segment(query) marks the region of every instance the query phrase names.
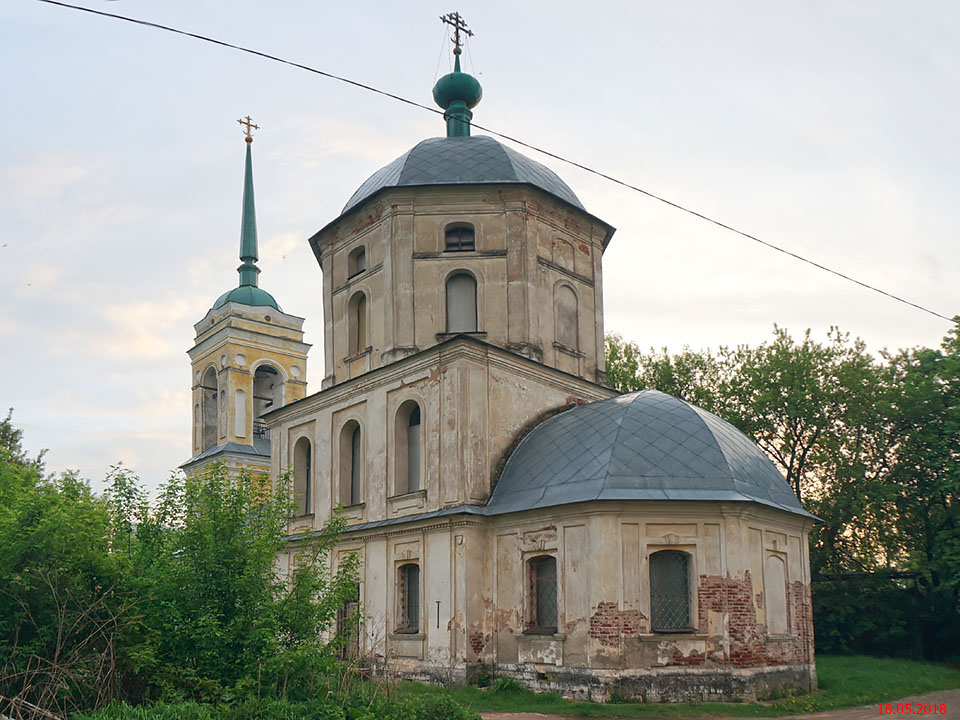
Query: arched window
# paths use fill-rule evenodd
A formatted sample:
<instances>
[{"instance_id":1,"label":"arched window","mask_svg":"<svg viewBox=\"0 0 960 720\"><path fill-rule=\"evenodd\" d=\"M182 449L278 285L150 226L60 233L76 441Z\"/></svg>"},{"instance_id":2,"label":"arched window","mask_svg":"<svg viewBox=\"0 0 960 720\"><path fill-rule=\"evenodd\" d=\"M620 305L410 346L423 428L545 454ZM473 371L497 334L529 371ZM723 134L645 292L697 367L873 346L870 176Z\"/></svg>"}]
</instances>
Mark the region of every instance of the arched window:
<instances>
[{"instance_id":1,"label":"arched window","mask_svg":"<svg viewBox=\"0 0 960 720\"><path fill-rule=\"evenodd\" d=\"M367 268L365 248L362 246L353 250L348 257L348 277L352 277L365 271Z\"/></svg>"},{"instance_id":2,"label":"arched window","mask_svg":"<svg viewBox=\"0 0 960 720\"><path fill-rule=\"evenodd\" d=\"M573 350L579 350L579 338L578 305L577 296L571 287L567 285L558 285L555 291L555 335L557 343Z\"/></svg>"},{"instance_id":3,"label":"arched window","mask_svg":"<svg viewBox=\"0 0 960 720\"><path fill-rule=\"evenodd\" d=\"M343 428L341 432L340 451L340 499L341 505L346 506L356 505L362 503L362 483L363 461L362 430L356 421L350 421Z\"/></svg>"},{"instance_id":4,"label":"arched window","mask_svg":"<svg viewBox=\"0 0 960 720\"><path fill-rule=\"evenodd\" d=\"M557 588L556 557L551 556L539 556L528 560L529 588L529 621L527 632L555 633L557 628L558 607Z\"/></svg>"},{"instance_id":5,"label":"arched window","mask_svg":"<svg viewBox=\"0 0 960 720\"><path fill-rule=\"evenodd\" d=\"M477 314L477 282L471 275L464 273L458 273L451 276L446 282L446 332L450 333L465 332L476 332L478 327Z\"/></svg>"},{"instance_id":6,"label":"arched window","mask_svg":"<svg viewBox=\"0 0 960 720\"><path fill-rule=\"evenodd\" d=\"M219 394L217 373L214 367L210 367L205 372L201 383L202 399L202 444L201 451L206 450L216 446L218 439L218 398Z\"/></svg>"},{"instance_id":7,"label":"arched window","mask_svg":"<svg viewBox=\"0 0 960 720\"><path fill-rule=\"evenodd\" d=\"M403 403L397 412L395 428L395 450L394 457L396 458L395 491L397 495L416 491L421 489L421 411L419 405L412 400Z\"/></svg>"},{"instance_id":8,"label":"arched window","mask_svg":"<svg viewBox=\"0 0 960 720\"><path fill-rule=\"evenodd\" d=\"M465 223L457 223L447 227L445 231L445 252L463 252L475 250L475 231L472 225Z\"/></svg>"},{"instance_id":9,"label":"arched window","mask_svg":"<svg viewBox=\"0 0 960 720\"><path fill-rule=\"evenodd\" d=\"M296 514L300 516L309 514L311 509L312 471L312 454L311 443L307 438L303 437L296 441L294 448L294 480L293 489Z\"/></svg>"},{"instance_id":10,"label":"arched window","mask_svg":"<svg viewBox=\"0 0 960 720\"><path fill-rule=\"evenodd\" d=\"M786 564L780 556L770 555L766 558L764 579L765 589L765 602L767 630L769 634L787 634L789 630L789 623L786 590Z\"/></svg>"},{"instance_id":11,"label":"arched window","mask_svg":"<svg viewBox=\"0 0 960 720\"><path fill-rule=\"evenodd\" d=\"M350 300L348 304L348 354L352 356L364 351L368 347L367 328L367 307L366 296L361 292L357 292Z\"/></svg>"},{"instance_id":12,"label":"arched window","mask_svg":"<svg viewBox=\"0 0 960 720\"><path fill-rule=\"evenodd\" d=\"M411 563L400 566L398 570L398 586L397 590L398 606L398 622L397 633L418 633L420 629L420 570L419 565Z\"/></svg>"},{"instance_id":13,"label":"arched window","mask_svg":"<svg viewBox=\"0 0 960 720\"><path fill-rule=\"evenodd\" d=\"M674 550L664 550L650 554L650 586L651 628L655 631L684 631L693 630L691 583L691 557L688 553Z\"/></svg>"},{"instance_id":14,"label":"arched window","mask_svg":"<svg viewBox=\"0 0 960 720\"><path fill-rule=\"evenodd\" d=\"M254 374L253 390L254 410L254 421L269 411L279 408L283 403L283 384L282 377L275 367L266 364L258 366Z\"/></svg>"}]
</instances>

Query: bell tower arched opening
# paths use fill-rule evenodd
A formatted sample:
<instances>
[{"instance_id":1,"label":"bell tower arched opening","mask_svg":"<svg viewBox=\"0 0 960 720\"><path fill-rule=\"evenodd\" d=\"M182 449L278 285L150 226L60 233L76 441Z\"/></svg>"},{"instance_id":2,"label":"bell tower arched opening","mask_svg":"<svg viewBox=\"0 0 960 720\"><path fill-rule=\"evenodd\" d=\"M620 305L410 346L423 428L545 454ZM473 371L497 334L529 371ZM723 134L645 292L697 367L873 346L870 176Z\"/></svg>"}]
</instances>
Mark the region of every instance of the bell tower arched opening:
<instances>
[{"instance_id":1,"label":"bell tower arched opening","mask_svg":"<svg viewBox=\"0 0 960 720\"><path fill-rule=\"evenodd\" d=\"M217 373L215 367L209 367L203 375L201 383L202 395L201 420L202 425L201 436L201 452L216 446L219 434L218 429L218 399L219 391Z\"/></svg>"},{"instance_id":2,"label":"bell tower arched opening","mask_svg":"<svg viewBox=\"0 0 960 720\"><path fill-rule=\"evenodd\" d=\"M275 368L269 365L261 365L255 370L253 385L253 402L254 408L253 413L254 435L263 434L265 427L261 419L262 415L281 406L283 402L283 378Z\"/></svg>"}]
</instances>

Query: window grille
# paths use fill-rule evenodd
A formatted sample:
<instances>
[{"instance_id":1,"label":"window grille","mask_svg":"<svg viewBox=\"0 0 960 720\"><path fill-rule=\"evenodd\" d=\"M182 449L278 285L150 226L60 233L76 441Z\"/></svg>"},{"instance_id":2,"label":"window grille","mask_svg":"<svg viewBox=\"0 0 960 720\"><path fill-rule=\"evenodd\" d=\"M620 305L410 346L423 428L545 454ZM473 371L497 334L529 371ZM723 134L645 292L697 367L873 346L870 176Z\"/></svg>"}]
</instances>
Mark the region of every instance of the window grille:
<instances>
[{"instance_id":1,"label":"window grille","mask_svg":"<svg viewBox=\"0 0 960 720\"><path fill-rule=\"evenodd\" d=\"M555 632L557 627L558 606L557 593L556 559L551 556L542 556L529 560L531 608L531 621L529 629L534 631Z\"/></svg>"},{"instance_id":2,"label":"window grille","mask_svg":"<svg viewBox=\"0 0 960 720\"><path fill-rule=\"evenodd\" d=\"M269 439L270 435L268 424L260 419L253 420L253 434L255 438Z\"/></svg>"},{"instance_id":3,"label":"window grille","mask_svg":"<svg viewBox=\"0 0 960 720\"><path fill-rule=\"evenodd\" d=\"M475 250L475 236L474 227L467 225L460 225L447 228L445 235L445 252L466 252Z\"/></svg>"},{"instance_id":4,"label":"window grille","mask_svg":"<svg viewBox=\"0 0 960 720\"><path fill-rule=\"evenodd\" d=\"M419 583L420 567L415 564L408 564L400 567L398 613L400 622L397 632L404 633L419 633L419 626L420 605L419 598Z\"/></svg>"},{"instance_id":5,"label":"window grille","mask_svg":"<svg viewBox=\"0 0 960 720\"><path fill-rule=\"evenodd\" d=\"M354 583L350 594L338 610L336 627L340 643L338 654L341 660L349 660L357 657L358 653L360 595L358 583Z\"/></svg>"},{"instance_id":6,"label":"window grille","mask_svg":"<svg viewBox=\"0 0 960 720\"><path fill-rule=\"evenodd\" d=\"M654 631L671 630L693 630L692 620L690 584L690 554L681 551L664 550L650 555L651 626Z\"/></svg>"}]
</instances>

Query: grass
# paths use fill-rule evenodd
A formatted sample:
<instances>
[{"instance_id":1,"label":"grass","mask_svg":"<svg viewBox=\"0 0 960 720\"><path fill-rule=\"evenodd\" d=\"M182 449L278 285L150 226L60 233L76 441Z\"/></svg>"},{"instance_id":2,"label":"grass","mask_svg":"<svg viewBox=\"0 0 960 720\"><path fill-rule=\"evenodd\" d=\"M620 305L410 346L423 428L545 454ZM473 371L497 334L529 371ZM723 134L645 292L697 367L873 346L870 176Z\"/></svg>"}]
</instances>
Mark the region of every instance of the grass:
<instances>
[{"instance_id":1,"label":"grass","mask_svg":"<svg viewBox=\"0 0 960 720\"><path fill-rule=\"evenodd\" d=\"M636 703L608 704L566 701L555 693L534 693L526 690L506 689L498 691L467 687L447 689L414 683L403 683L400 693L413 695L448 692L456 701L476 711L547 713L583 717L625 718L634 717L719 716L732 717L773 717L827 711L896 700L939 690L960 688L960 670L945 666L905 660L855 656L827 656L816 659L820 690L811 694L758 703Z\"/></svg>"}]
</instances>

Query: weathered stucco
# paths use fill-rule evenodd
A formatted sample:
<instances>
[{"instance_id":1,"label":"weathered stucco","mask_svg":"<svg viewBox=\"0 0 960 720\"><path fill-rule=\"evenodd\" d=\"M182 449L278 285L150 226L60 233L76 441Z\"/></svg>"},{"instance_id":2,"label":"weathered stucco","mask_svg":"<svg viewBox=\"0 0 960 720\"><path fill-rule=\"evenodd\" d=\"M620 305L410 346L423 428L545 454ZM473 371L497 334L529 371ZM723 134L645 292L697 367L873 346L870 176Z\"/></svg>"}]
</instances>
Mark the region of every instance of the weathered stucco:
<instances>
[{"instance_id":1,"label":"weathered stucco","mask_svg":"<svg viewBox=\"0 0 960 720\"><path fill-rule=\"evenodd\" d=\"M647 699L728 699L760 696L787 689L815 688L806 532L809 528L782 512L751 506L685 502L681 507L667 503L588 503L502 517L457 516L355 531L344 545L363 554L362 601L367 619L360 651L408 677L463 679L478 669L515 675L535 687L602 699L611 693ZM681 548L691 553L698 583L692 600L697 627L690 633L657 633L649 630L650 594L647 560L651 551ZM764 578L750 574L750 557L781 552L780 537L787 538L789 633L772 636L758 619L757 594L765 592ZM527 633L530 604L525 560L544 553L557 557L559 614L557 634L548 635ZM422 569L421 633L414 635L396 634L396 567L415 560ZM759 532L760 546L742 545L736 539Z\"/></svg>"},{"instance_id":2,"label":"weathered stucco","mask_svg":"<svg viewBox=\"0 0 960 720\"><path fill-rule=\"evenodd\" d=\"M441 342L445 331L445 280L456 271L467 271L477 280L478 336L491 343L591 381L602 379L603 361L601 254L613 230L596 219L528 186L394 188L378 196L310 240L324 273L324 341L326 369L325 388ZM580 320L575 348L559 342L555 328L554 295L559 285L568 286L576 295ZM361 291L367 300L367 348L349 348L349 303ZM445 228L455 223L468 223L476 229L474 252L444 252ZM366 270L351 276L349 258L359 247L365 249Z\"/></svg>"},{"instance_id":3,"label":"weathered stucco","mask_svg":"<svg viewBox=\"0 0 960 720\"><path fill-rule=\"evenodd\" d=\"M293 467L296 444L306 437L312 449L308 499L302 515L290 521L291 553L296 553L297 535L317 529L340 506L350 525L339 551L362 555L360 595L365 620L358 650L373 665L405 676L446 682L467 679L477 672L510 673L532 686L601 699L613 693L642 699L731 699L815 686L807 546L810 518L749 502L591 501L497 515L483 511L508 456L536 422L571 406L615 395L603 382L602 252L613 230L597 219L529 186L396 187L378 194L310 239L323 270L325 377L322 390L269 413L272 473ZM665 549L689 554L691 626L684 631L658 632L651 628L650 555ZM477 279L478 332L450 335L445 332L445 283L458 270ZM545 556L556 561L557 628L532 628L531 560ZM409 492L403 481L405 409L419 408L419 489ZM401 625L401 567L418 565L419 614L414 627ZM559 344L555 297L561 285L576 295L576 343ZM468 252L444 252L444 231L452 222L473 224L476 248ZM364 333L350 325L359 291L365 297ZM363 247L366 267L358 270L355 252ZM280 344L299 340L277 332ZM215 351L194 358L196 368Z\"/></svg>"},{"instance_id":4,"label":"weathered stucco","mask_svg":"<svg viewBox=\"0 0 960 720\"><path fill-rule=\"evenodd\" d=\"M195 326L196 335L194 345L188 352L191 360L193 422L191 439L192 457L196 458L204 449L203 437L204 380L212 368L216 381L216 416L212 421L216 428L215 445L253 445L253 423L256 418L253 387L255 371L262 366L270 367L278 373L281 385L276 402L277 406L301 399L306 393L307 356L310 345L303 342L303 318L287 314L268 306L249 306L232 302L211 311ZM215 456L187 462L183 467L188 473L199 472L210 462L223 462L230 468L249 467L265 470L269 468L269 458L225 450Z\"/></svg>"}]
</instances>

